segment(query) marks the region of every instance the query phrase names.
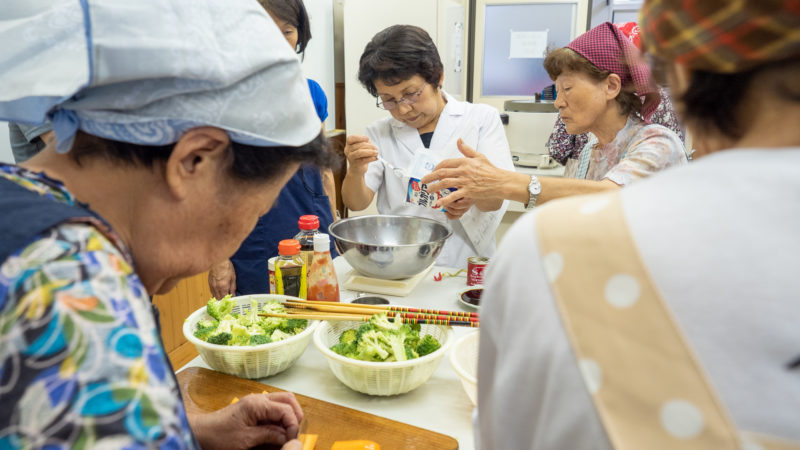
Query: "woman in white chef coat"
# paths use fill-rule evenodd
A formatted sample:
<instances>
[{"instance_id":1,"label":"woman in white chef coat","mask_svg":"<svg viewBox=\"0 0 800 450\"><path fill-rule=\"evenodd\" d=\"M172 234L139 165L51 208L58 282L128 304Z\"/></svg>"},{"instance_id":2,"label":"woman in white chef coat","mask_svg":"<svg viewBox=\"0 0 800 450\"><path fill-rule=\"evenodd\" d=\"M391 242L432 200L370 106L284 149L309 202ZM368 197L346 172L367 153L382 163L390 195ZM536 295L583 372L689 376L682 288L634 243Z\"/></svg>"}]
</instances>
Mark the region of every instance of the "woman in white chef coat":
<instances>
[{"instance_id":1,"label":"woman in white chef coat","mask_svg":"<svg viewBox=\"0 0 800 450\"><path fill-rule=\"evenodd\" d=\"M344 151L350 165L342 186L342 197L347 208L357 211L366 208L377 194L377 208L380 214L410 215L430 218L447 224L455 231L443 248L436 264L451 267L466 268L467 258L474 255L493 256L495 249L494 233L506 207L503 199L465 200L451 204L443 211L406 202L410 178L396 173L393 168L405 169L407 174L421 155L436 161L462 156L459 151L460 141L485 155L495 166L513 170L508 143L497 110L488 106L458 101L442 90L443 66L436 47L427 32L416 26L396 25L379 32L367 45L360 59L359 80L376 99L377 106L388 111L391 115L367 127L366 136L350 135Z\"/></svg>"}]
</instances>

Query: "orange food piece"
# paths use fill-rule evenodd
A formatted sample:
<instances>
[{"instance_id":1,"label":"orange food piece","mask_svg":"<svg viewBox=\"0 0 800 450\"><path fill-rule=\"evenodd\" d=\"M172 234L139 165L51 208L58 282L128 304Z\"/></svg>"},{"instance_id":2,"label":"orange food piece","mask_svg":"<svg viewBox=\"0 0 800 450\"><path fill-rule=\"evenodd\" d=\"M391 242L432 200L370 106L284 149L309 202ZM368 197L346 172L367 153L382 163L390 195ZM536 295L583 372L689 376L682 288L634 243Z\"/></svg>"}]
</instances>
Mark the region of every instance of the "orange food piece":
<instances>
[{"instance_id":1,"label":"orange food piece","mask_svg":"<svg viewBox=\"0 0 800 450\"><path fill-rule=\"evenodd\" d=\"M239 398L237 397L233 397L233 398L230 403L230 404L234 404L238 402L239 400Z\"/></svg>"},{"instance_id":2,"label":"orange food piece","mask_svg":"<svg viewBox=\"0 0 800 450\"><path fill-rule=\"evenodd\" d=\"M318 434L301 434L297 437L303 444L303 450L314 450L316 443L318 439Z\"/></svg>"},{"instance_id":3,"label":"orange food piece","mask_svg":"<svg viewBox=\"0 0 800 450\"><path fill-rule=\"evenodd\" d=\"M331 450L380 450L380 445L374 441L366 440L352 440L348 441L337 441L332 444Z\"/></svg>"}]
</instances>

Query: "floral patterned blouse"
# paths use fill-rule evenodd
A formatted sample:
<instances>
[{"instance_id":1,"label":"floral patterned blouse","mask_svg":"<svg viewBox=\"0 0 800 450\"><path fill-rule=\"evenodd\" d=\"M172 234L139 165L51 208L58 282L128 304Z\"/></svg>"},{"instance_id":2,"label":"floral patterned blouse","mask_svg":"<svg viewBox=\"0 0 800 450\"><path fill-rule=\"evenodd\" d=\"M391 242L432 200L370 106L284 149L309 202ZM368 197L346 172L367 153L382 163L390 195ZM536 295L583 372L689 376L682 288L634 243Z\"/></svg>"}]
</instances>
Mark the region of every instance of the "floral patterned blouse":
<instances>
[{"instance_id":1,"label":"floral patterned blouse","mask_svg":"<svg viewBox=\"0 0 800 450\"><path fill-rule=\"evenodd\" d=\"M581 151L589 139L589 134L571 135L567 132L564 123L559 116L547 143L547 147L551 156L562 165L566 165L569 159L577 159ZM650 119L651 123L659 124L673 131L680 137L681 141L685 141L685 134L679 121L672 103L669 92L665 89L659 87L660 100L659 104Z\"/></svg>"},{"instance_id":2,"label":"floral patterned blouse","mask_svg":"<svg viewBox=\"0 0 800 450\"><path fill-rule=\"evenodd\" d=\"M564 177L569 178L582 178L592 180L608 179L619 185L624 186L635 180L649 176L668 167L688 163L683 144L676 134L663 126L652 124L647 124L632 114L623 129L618 132L614 140L603 146L599 146L596 137L590 133L588 142L581 151L578 159L567 160Z\"/></svg>"},{"instance_id":3,"label":"floral patterned blouse","mask_svg":"<svg viewBox=\"0 0 800 450\"><path fill-rule=\"evenodd\" d=\"M174 376L163 349L151 303L142 283L134 271L131 256L111 231L86 223L66 222L45 232L30 244L14 253L0 265L0 406L0 448L197 448L186 417ZM77 201L59 182L16 166L0 165L0 176L63 203L74 205Z\"/></svg>"}]
</instances>

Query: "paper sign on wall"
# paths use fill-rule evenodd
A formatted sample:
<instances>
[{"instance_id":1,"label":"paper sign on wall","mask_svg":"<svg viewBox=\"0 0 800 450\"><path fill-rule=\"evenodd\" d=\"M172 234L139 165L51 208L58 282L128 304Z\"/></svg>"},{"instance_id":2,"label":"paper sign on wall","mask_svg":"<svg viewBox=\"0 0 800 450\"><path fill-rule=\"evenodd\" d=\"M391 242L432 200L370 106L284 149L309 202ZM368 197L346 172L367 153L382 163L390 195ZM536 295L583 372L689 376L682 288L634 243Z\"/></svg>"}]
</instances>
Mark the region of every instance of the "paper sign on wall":
<instances>
[{"instance_id":1,"label":"paper sign on wall","mask_svg":"<svg viewBox=\"0 0 800 450\"><path fill-rule=\"evenodd\" d=\"M510 30L510 44L509 59L520 58L544 58L548 40L548 34L549 30L539 31L516 31Z\"/></svg>"}]
</instances>

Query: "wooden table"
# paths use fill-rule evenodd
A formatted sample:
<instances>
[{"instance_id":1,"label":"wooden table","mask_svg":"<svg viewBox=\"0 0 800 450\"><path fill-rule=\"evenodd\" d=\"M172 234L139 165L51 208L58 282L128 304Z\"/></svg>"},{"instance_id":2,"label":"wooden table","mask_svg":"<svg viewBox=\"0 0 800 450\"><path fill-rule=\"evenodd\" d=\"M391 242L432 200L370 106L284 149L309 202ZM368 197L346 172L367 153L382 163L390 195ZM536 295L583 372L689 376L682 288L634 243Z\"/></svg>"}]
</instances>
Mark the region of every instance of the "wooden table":
<instances>
[{"instance_id":1,"label":"wooden table","mask_svg":"<svg viewBox=\"0 0 800 450\"><path fill-rule=\"evenodd\" d=\"M424 429L316 399L297 394L295 395L304 412L305 433L319 435L315 448L319 450L329 449L335 441L356 440L366 439L379 443L382 450L402 450L410 448L425 450L454 450L458 448L458 443L454 438ZM244 379L197 367L191 367L179 373L178 380L187 412L208 412L217 410L229 405L234 397L241 398L247 395L281 391L282 390L256 381Z\"/></svg>"}]
</instances>

